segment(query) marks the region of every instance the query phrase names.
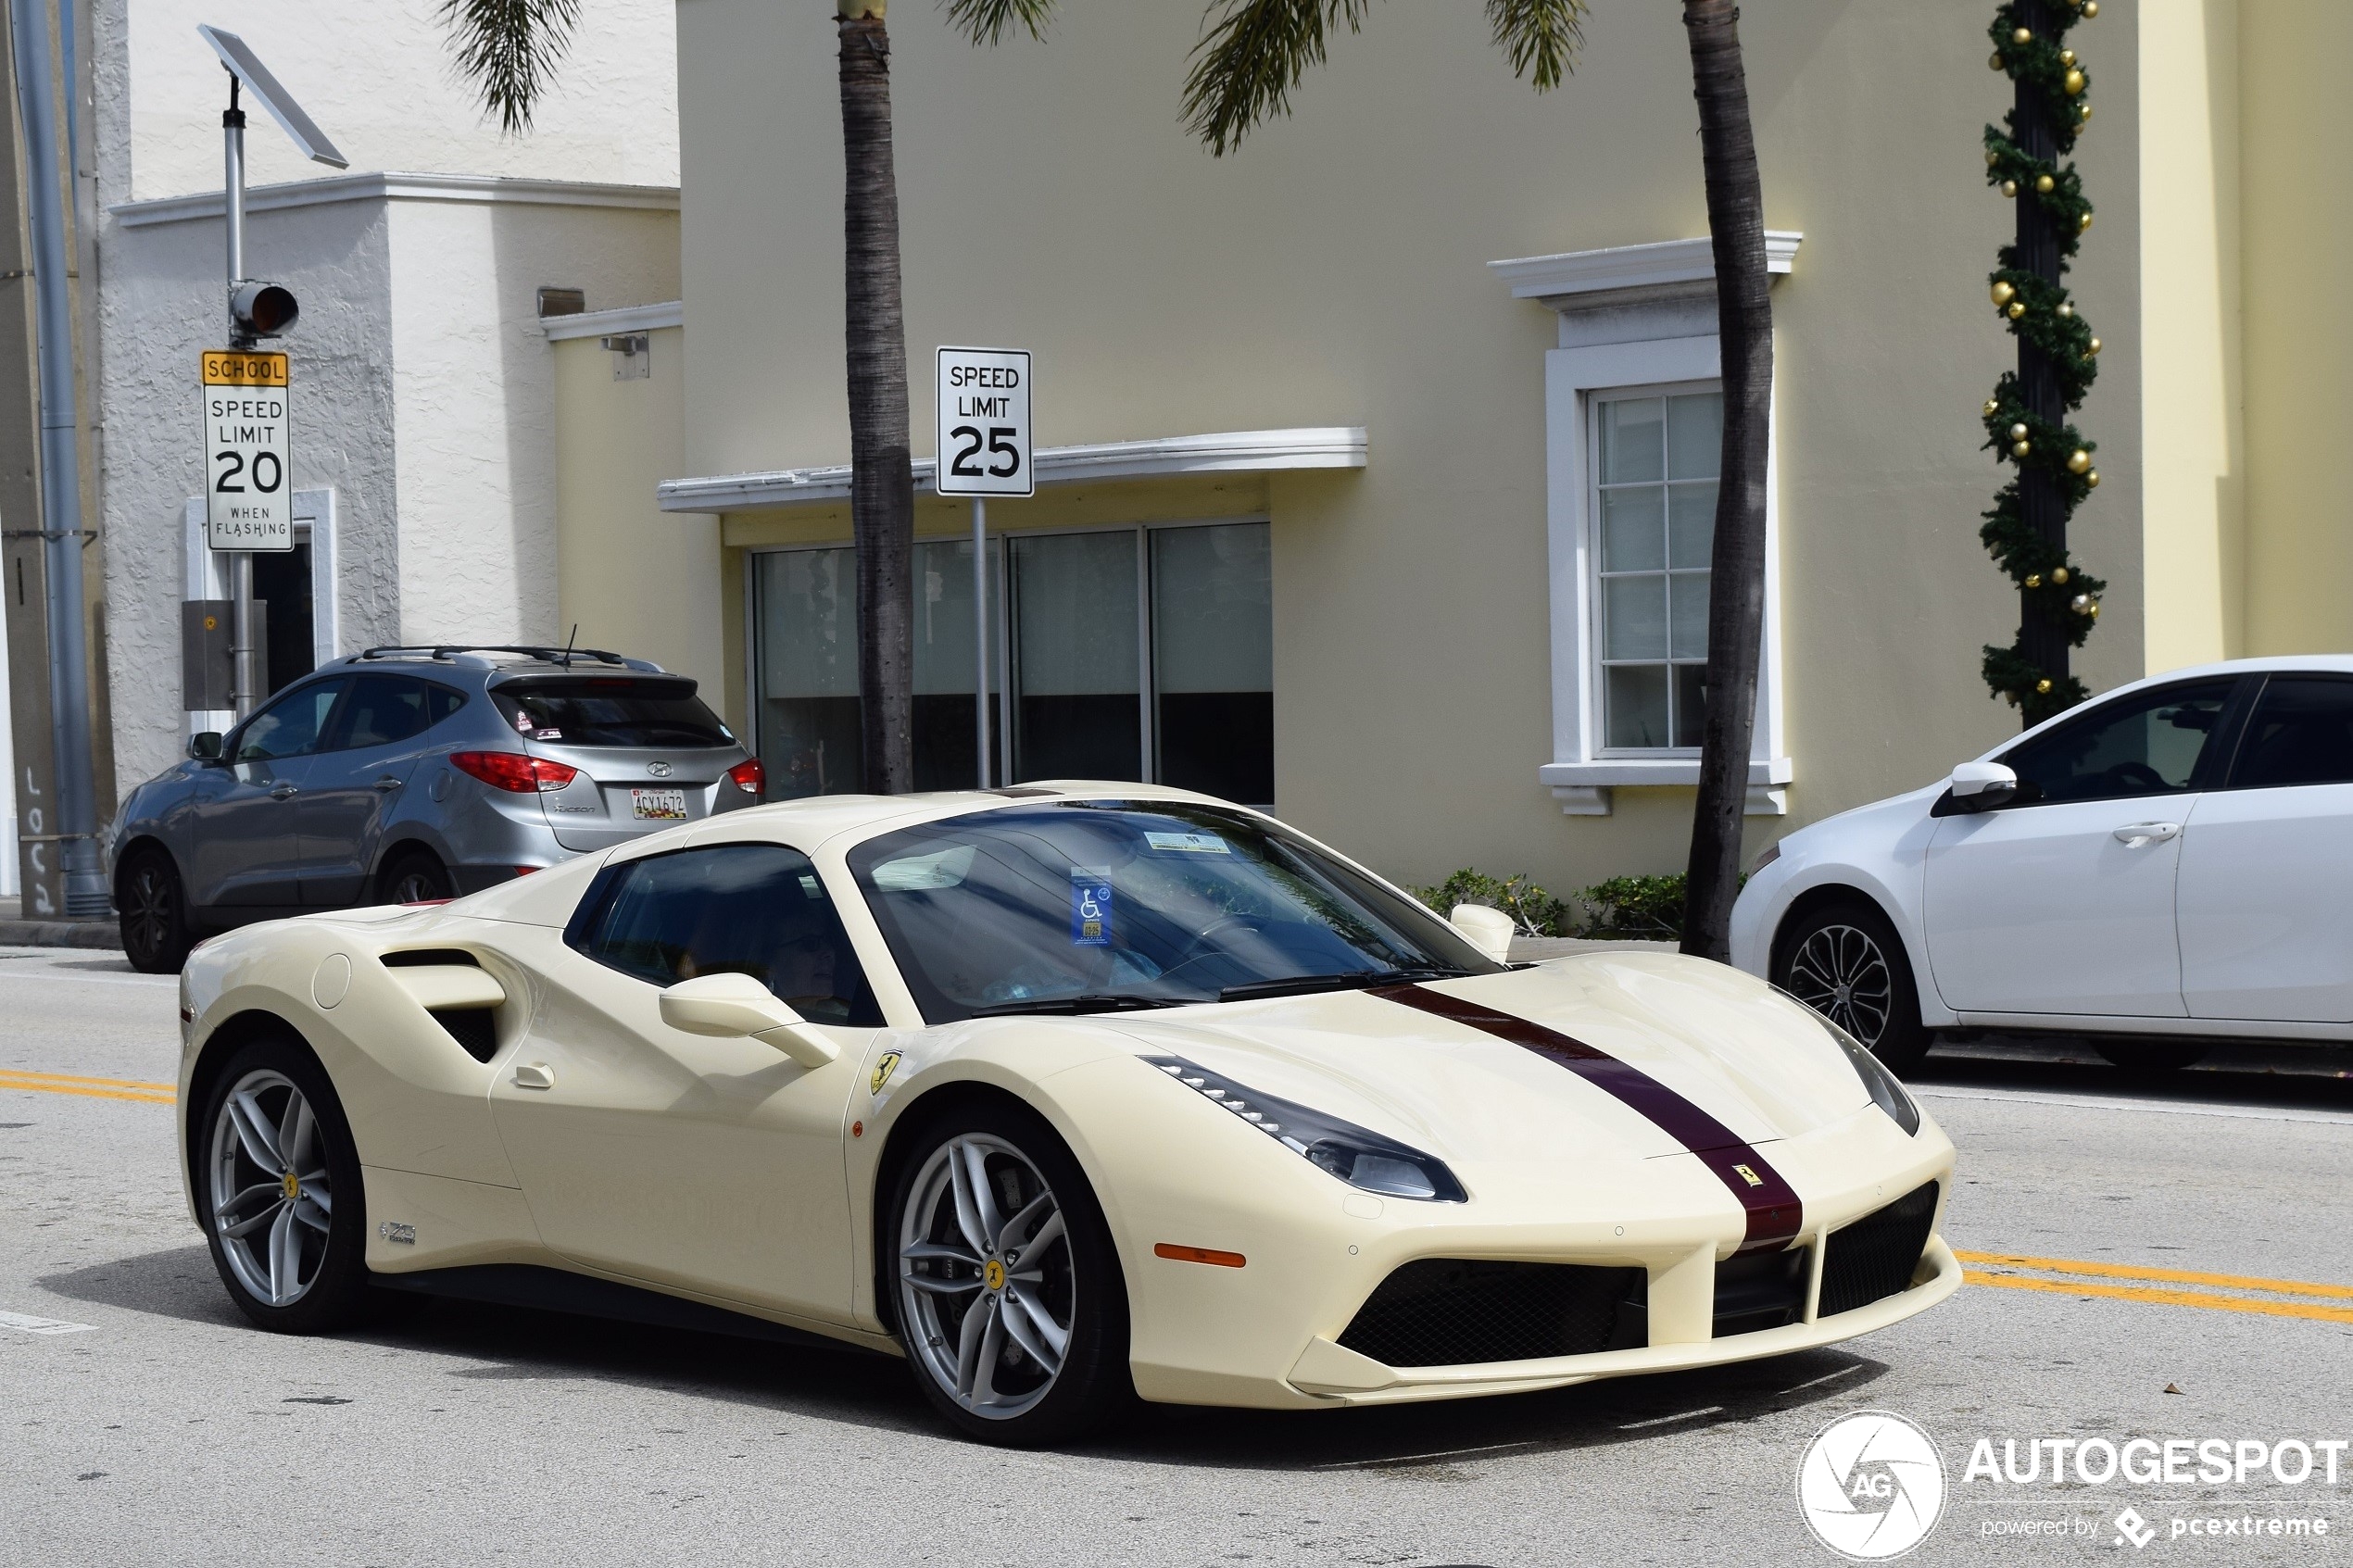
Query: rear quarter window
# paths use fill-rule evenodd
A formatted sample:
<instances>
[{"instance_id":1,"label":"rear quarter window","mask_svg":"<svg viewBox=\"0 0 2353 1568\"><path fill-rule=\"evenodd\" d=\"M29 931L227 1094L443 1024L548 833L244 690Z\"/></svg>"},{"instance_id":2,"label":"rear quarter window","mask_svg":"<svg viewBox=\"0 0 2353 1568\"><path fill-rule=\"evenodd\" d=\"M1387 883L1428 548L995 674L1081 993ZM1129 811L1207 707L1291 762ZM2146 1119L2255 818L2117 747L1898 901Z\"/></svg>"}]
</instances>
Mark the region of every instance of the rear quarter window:
<instances>
[{"instance_id":1,"label":"rear quarter window","mask_svg":"<svg viewBox=\"0 0 2353 1568\"><path fill-rule=\"evenodd\" d=\"M522 737L566 746L628 747L723 747L736 745L732 733L698 696L695 682L679 678L582 676L510 682L492 689L490 698L506 721Z\"/></svg>"}]
</instances>

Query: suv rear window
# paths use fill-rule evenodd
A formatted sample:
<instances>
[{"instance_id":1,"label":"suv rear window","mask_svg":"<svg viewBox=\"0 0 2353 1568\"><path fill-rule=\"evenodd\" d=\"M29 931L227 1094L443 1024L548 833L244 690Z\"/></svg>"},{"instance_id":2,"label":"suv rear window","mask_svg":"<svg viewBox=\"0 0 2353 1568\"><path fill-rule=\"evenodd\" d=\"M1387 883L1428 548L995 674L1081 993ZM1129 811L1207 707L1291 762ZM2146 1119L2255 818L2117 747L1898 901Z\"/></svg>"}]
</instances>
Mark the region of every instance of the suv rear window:
<instances>
[{"instance_id":1,"label":"suv rear window","mask_svg":"<svg viewBox=\"0 0 2353 1568\"><path fill-rule=\"evenodd\" d=\"M568 746L631 747L722 747L735 745L733 734L696 696L696 683L684 678L558 677L508 682L488 693L503 718L523 737Z\"/></svg>"}]
</instances>

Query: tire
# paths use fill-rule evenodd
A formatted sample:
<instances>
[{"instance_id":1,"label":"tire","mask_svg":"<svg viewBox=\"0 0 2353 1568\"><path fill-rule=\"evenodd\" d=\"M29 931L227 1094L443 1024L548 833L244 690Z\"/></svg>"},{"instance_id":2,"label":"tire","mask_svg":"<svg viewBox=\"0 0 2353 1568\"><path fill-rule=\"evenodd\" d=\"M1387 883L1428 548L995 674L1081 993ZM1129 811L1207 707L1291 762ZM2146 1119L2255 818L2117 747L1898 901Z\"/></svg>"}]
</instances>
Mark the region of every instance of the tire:
<instances>
[{"instance_id":1,"label":"tire","mask_svg":"<svg viewBox=\"0 0 2353 1568\"><path fill-rule=\"evenodd\" d=\"M169 852L150 846L137 851L118 874L115 900L119 914L119 929L128 959L135 970L147 973L176 973L182 969L193 944L182 882Z\"/></svg>"},{"instance_id":2,"label":"tire","mask_svg":"<svg viewBox=\"0 0 2353 1568\"><path fill-rule=\"evenodd\" d=\"M2132 1073L2174 1073L2194 1065L2211 1052L2211 1042L2134 1041L2128 1043L2095 1045L2095 1051L2115 1067Z\"/></svg>"},{"instance_id":3,"label":"tire","mask_svg":"<svg viewBox=\"0 0 2353 1568\"><path fill-rule=\"evenodd\" d=\"M1906 949L1886 917L1871 903L1856 900L1818 906L1784 928L1776 945L1772 976L1774 985L1844 1029L1899 1077L1919 1068L1933 1042L1921 1022L1919 996Z\"/></svg>"},{"instance_id":4,"label":"tire","mask_svg":"<svg viewBox=\"0 0 2353 1568\"><path fill-rule=\"evenodd\" d=\"M953 1106L919 1128L893 1182L883 1236L882 1281L916 1386L943 1418L965 1436L998 1446L1034 1447L1076 1438L1135 1398L1128 1370L1128 1310L1123 1274L1101 1209L1075 1158L1043 1118L1011 1102L982 1100ZM977 1157L990 1195L975 1219L985 1235L975 1243L958 1217L957 1173ZM1025 1259L1036 1238L1058 1228L1040 1260ZM1051 1336L1063 1336L1058 1361Z\"/></svg>"},{"instance_id":5,"label":"tire","mask_svg":"<svg viewBox=\"0 0 2353 1568\"><path fill-rule=\"evenodd\" d=\"M258 1328L305 1336L328 1332L371 1317L380 1303L364 1261L367 1219L361 1173L350 1130L326 1073L308 1048L289 1035L272 1034L239 1047L213 1080L191 1130L195 1162L192 1181L197 1212L215 1265L233 1302ZM290 1097L298 1097L308 1115L293 1114ZM281 1156L291 1132L293 1160Z\"/></svg>"},{"instance_id":6,"label":"tire","mask_svg":"<svg viewBox=\"0 0 2353 1568\"><path fill-rule=\"evenodd\" d=\"M438 858L430 850L412 848L397 852L386 864L378 877L382 902L402 904L445 901L456 896L452 878Z\"/></svg>"}]
</instances>

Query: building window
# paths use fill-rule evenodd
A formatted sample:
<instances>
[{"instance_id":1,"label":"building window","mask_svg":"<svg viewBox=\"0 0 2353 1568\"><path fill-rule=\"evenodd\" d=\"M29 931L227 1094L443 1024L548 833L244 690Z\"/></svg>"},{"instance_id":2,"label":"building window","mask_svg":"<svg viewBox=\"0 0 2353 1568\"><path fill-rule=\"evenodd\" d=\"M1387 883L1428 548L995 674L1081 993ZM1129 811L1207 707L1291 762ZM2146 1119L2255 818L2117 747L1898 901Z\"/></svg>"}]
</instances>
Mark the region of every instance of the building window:
<instances>
[{"instance_id":1,"label":"building window","mask_svg":"<svg viewBox=\"0 0 2353 1568\"><path fill-rule=\"evenodd\" d=\"M1273 801L1271 569L1267 524L1247 521L1013 535L989 549L993 777L1004 782L1070 777L1152 780L1264 807ZM855 556L847 546L761 552L752 571L756 673L754 739L767 768L771 799L862 789L855 634ZM977 777L971 543L931 539L915 546L914 761L917 789L967 789Z\"/></svg>"},{"instance_id":2,"label":"building window","mask_svg":"<svg viewBox=\"0 0 2353 1568\"><path fill-rule=\"evenodd\" d=\"M1614 752L1697 748L1704 713L1711 551L1722 432L1722 397L1718 389L1686 388L1600 395L1592 398L1597 592L1604 748Z\"/></svg>"}]
</instances>

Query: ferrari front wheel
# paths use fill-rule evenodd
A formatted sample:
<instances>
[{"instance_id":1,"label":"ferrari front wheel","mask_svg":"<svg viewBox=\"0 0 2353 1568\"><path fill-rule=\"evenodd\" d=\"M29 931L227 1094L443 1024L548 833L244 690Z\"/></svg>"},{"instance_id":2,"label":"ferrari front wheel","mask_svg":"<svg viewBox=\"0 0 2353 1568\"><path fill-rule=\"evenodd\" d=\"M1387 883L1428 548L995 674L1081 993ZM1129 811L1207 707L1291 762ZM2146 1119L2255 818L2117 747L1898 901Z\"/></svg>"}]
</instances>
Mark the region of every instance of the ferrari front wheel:
<instances>
[{"instance_id":1,"label":"ferrari front wheel","mask_svg":"<svg viewBox=\"0 0 2353 1568\"><path fill-rule=\"evenodd\" d=\"M926 1124L900 1167L889 1212L894 1304L900 1336L921 1390L944 1417L969 1436L995 1443L1027 1446L1066 1440L1096 1424L1133 1392L1126 1369L1127 1315L1125 1286L1106 1223L1076 1160L1044 1120L1012 1105L966 1103Z\"/></svg>"}]
</instances>

